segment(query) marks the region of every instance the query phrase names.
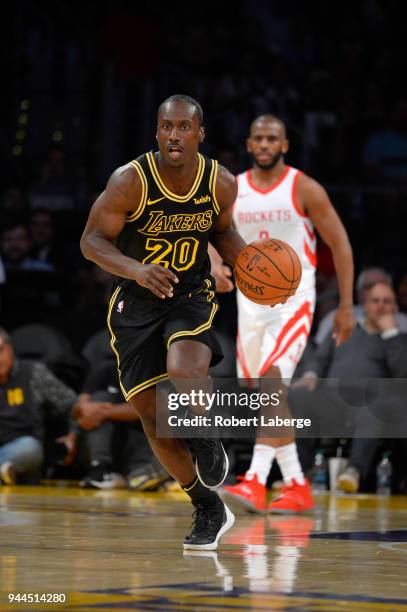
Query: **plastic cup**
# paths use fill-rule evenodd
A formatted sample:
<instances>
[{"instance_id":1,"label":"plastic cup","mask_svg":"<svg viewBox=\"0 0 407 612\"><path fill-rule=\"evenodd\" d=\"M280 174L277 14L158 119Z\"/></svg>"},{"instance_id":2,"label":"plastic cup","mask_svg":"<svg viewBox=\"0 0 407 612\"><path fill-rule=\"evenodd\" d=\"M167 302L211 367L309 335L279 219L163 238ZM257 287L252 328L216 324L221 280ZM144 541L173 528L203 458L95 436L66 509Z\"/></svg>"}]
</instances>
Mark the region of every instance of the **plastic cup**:
<instances>
[{"instance_id":1,"label":"plastic cup","mask_svg":"<svg viewBox=\"0 0 407 612\"><path fill-rule=\"evenodd\" d=\"M336 486L337 480L340 475L346 468L348 464L348 459L341 457L331 457L328 462L329 468L329 487L332 492L338 491L337 484Z\"/></svg>"}]
</instances>

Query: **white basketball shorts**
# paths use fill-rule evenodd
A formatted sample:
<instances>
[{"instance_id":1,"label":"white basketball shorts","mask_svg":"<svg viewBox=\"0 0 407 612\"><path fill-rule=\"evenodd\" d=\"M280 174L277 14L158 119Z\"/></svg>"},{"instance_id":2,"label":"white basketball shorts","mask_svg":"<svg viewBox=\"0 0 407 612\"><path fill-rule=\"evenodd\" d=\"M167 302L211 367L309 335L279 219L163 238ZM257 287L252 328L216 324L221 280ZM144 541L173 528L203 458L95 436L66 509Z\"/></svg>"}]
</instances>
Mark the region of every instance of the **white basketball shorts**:
<instances>
[{"instance_id":1,"label":"white basketball shorts","mask_svg":"<svg viewBox=\"0 0 407 612\"><path fill-rule=\"evenodd\" d=\"M255 379L262 378L272 366L276 366L280 369L281 377L289 382L305 348L310 332L315 305L315 288L299 291L283 305L278 305L273 308L258 305L250 301L239 291L237 292L238 308L237 365L238 378Z\"/></svg>"}]
</instances>

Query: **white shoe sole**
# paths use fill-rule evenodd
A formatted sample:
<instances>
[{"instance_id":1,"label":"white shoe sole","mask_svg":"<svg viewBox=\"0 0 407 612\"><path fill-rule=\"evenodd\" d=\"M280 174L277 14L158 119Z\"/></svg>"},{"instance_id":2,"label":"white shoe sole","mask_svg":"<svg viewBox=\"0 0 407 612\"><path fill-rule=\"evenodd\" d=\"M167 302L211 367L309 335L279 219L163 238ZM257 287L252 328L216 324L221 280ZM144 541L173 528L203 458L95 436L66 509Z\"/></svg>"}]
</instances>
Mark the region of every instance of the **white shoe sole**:
<instances>
[{"instance_id":1,"label":"white shoe sole","mask_svg":"<svg viewBox=\"0 0 407 612\"><path fill-rule=\"evenodd\" d=\"M217 484L211 485L206 484L202 478L199 472L198 463L196 459L195 463L195 466L198 478L203 486L209 489L214 489L220 486L224 481L225 480L229 470L229 461L228 456L224 448L222 442L221 444L222 448L226 462L226 465L224 474L222 478Z\"/></svg>"},{"instance_id":2,"label":"white shoe sole","mask_svg":"<svg viewBox=\"0 0 407 612\"><path fill-rule=\"evenodd\" d=\"M249 513L263 514L267 514L268 512L267 508L264 508L264 510L258 509L250 500L243 497L239 495L236 495L224 489L219 490L219 494L222 499L227 501L235 508L243 509L245 511Z\"/></svg>"},{"instance_id":3,"label":"white shoe sole","mask_svg":"<svg viewBox=\"0 0 407 612\"><path fill-rule=\"evenodd\" d=\"M184 550L198 550L209 551L217 549L219 540L225 532L229 530L233 525L235 521L235 517L228 507L224 504L226 515L226 520L224 524L218 533L214 542L207 544L202 545L192 544L183 544Z\"/></svg>"}]
</instances>

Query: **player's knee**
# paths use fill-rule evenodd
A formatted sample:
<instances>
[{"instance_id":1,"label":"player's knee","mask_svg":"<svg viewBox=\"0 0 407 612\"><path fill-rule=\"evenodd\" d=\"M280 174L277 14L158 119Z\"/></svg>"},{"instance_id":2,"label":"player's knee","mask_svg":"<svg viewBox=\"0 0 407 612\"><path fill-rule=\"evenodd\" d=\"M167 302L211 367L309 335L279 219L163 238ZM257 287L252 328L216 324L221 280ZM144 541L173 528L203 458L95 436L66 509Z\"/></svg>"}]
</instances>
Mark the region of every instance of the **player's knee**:
<instances>
[{"instance_id":1,"label":"player's knee","mask_svg":"<svg viewBox=\"0 0 407 612\"><path fill-rule=\"evenodd\" d=\"M184 379L195 380L199 380L206 379L208 375L208 368L206 362L199 362L175 361L168 364L167 370L169 377L171 381L175 381Z\"/></svg>"}]
</instances>

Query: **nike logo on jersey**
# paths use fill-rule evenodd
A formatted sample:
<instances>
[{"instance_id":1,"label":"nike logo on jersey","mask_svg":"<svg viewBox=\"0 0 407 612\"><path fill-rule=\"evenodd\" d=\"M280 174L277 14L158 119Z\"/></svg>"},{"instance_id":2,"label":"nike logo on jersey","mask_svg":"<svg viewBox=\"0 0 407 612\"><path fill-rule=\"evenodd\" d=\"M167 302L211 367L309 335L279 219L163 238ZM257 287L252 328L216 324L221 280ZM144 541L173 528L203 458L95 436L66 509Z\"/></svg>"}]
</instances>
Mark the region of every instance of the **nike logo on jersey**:
<instances>
[{"instance_id":1,"label":"nike logo on jersey","mask_svg":"<svg viewBox=\"0 0 407 612\"><path fill-rule=\"evenodd\" d=\"M147 200L147 204L148 206L153 205L163 200L164 198L165 200L165 196L160 198L159 198L155 200L151 200L149 199Z\"/></svg>"}]
</instances>

